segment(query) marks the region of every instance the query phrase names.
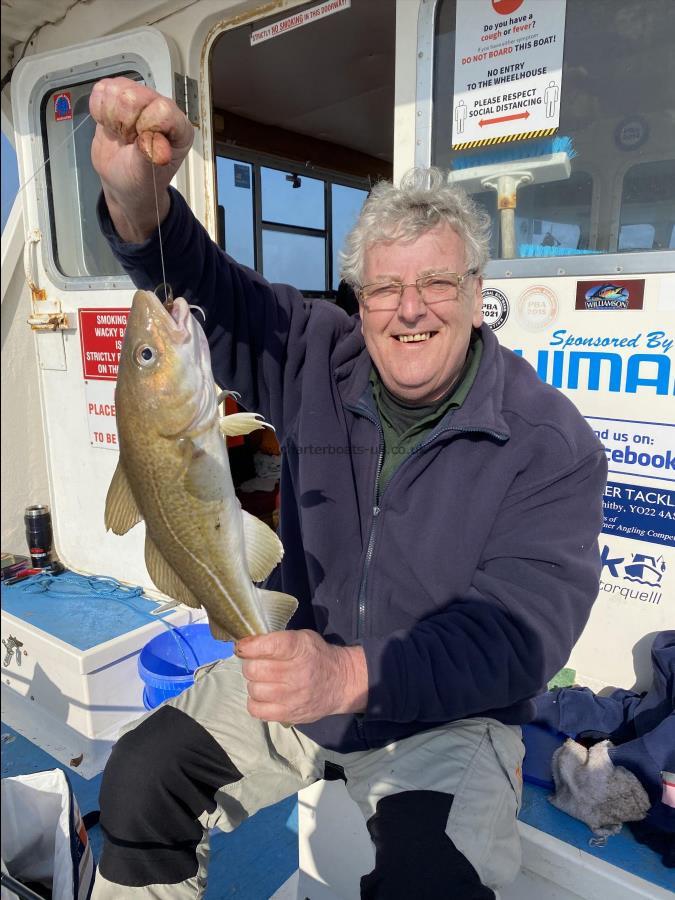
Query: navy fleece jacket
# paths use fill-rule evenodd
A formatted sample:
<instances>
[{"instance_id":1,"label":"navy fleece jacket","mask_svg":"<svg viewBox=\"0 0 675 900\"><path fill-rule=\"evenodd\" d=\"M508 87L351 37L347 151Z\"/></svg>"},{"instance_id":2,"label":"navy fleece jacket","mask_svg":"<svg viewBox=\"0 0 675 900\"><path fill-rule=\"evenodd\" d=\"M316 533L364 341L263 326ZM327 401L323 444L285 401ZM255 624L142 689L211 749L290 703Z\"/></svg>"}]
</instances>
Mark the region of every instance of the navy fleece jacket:
<instances>
[{"instance_id":1,"label":"navy fleece jacket","mask_svg":"<svg viewBox=\"0 0 675 900\"><path fill-rule=\"evenodd\" d=\"M308 301L290 286L274 285L226 256L211 240L178 193L172 190L171 210L162 227L167 278L175 293L204 308L216 382L241 393L243 405L274 423L282 448L280 533L286 553L269 584L296 596L300 605L290 627L316 629L328 642L363 645L368 666L369 694L366 713L356 716L330 716L300 729L323 746L345 752L373 747L461 718L486 715L514 725L532 719L535 697L566 661L585 624L597 593L600 568L597 539L601 527L606 465L603 448L581 415L564 395L541 381L528 363L500 345L488 327L481 327L484 350L476 379L461 409L451 410L396 471L375 507L375 488L384 439L368 381L371 365L358 320L327 301ZM151 290L162 281L157 234L141 245L124 244L116 235L103 202L100 207L101 226L118 258L137 286Z\"/></svg>"}]
</instances>

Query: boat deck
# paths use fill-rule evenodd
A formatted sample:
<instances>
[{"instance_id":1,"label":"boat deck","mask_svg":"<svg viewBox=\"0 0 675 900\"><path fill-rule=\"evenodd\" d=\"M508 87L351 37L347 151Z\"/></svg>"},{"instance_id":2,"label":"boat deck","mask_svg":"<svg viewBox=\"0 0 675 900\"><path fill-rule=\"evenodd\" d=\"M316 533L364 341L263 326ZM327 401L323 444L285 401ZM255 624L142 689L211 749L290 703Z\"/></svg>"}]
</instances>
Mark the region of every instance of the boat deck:
<instances>
[{"instance_id":1,"label":"boat deck","mask_svg":"<svg viewBox=\"0 0 675 900\"><path fill-rule=\"evenodd\" d=\"M213 832L211 844L212 851L206 900L224 900L235 896L246 900L267 900L288 880L298 867L298 818L296 796L259 812L231 834ZM603 843L595 840L585 825L554 808L547 799L550 792L541 786L525 784L520 821L561 840L581 851L640 877L661 888L675 892L675 871L665 867L657 854L647 846L638 844L627 829ZM86 780L9 727L2 724L2 777L25 774L59 767L66 771L83 815L97 809L101 775ZM100 827L96 825L88 830L94 855L98 860L102 842Z\"/></svg>"},{"instance_id":2,"label":"boat deck","mask_svg":"<svg viewBox=\"0 0 675 900\"><path fill-rule=\"evenodd\" d=\"M267 900L298 869L298 834L297 800L294 796L260 812L230 834L214 832L212 836L208 888L204 900L223 900L234 897L244 900ZM87 780L3 723L2 728L2 778L58 768L66 772L83 815L98 809L98 797L102 774ZM101 828L98 824L88 830L94 857L98 862L102 844Z\"/></svg>"}]
</instances>

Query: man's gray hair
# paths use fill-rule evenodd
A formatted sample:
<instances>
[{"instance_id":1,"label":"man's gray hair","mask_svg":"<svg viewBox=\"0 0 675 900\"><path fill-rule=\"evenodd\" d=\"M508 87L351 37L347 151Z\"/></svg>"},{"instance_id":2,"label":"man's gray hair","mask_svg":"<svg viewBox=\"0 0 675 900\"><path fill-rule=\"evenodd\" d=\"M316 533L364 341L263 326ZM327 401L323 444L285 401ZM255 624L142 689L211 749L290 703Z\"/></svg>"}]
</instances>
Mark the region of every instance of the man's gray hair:
<instances>
[{"instance_id":1,"label":"man's gray hair","mask_svg":"<svg viewBox=\"0 0 675 900\"><path fill-rule=\"evenodd\" d=\"M402 177L398 187L387 181L377 183L366 200L356 223L347 236L341 258L341 277L357 291L363 284L365 252L376 243L394 241L414 241L423 234L445 223L451 227L465 244L467 269L477 268L479 275L488 261L491 220L489 216L462 191L448 183L446 174L441 168L413 168Z\"/></svg>"}]
</instances>

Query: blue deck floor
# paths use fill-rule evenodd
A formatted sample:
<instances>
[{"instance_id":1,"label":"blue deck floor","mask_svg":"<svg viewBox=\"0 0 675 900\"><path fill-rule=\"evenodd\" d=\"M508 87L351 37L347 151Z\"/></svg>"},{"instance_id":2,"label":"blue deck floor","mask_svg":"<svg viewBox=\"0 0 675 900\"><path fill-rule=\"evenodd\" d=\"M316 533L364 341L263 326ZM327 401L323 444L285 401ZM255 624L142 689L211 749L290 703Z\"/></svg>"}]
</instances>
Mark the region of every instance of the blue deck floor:
<instances>
[{"instance_id":1,"label":"blue deck floor","mask_svg":"<svg viewBox=\"0 0 675 900\"><path fill-rule=\"evenodd\" d=\"M231 834L215 833L211 841L211 859L206 900L222 900L235 897L239 900L267 900L291 875L298 867L297 818L297 799L292 797L258 813ZM2 728L2 777L20 775L57 768L66 771L83 815L98 808L98 797L101 775L87 781L72 770L61 765L52 757L3 723ZM95 859L99 857L102 840L100 829L97 825L88 830Z\"/></svg>"},{"instance_id":2,"label":"blue deck floor","mask_svg":"<svg viewBox=\"0 0 675 900\"><path fill-rule=\"evenodd\" d=\"M297 817L297 800L292 797L257 814L231 834L214 833L211 844L212 852L206 900L221 900L234 897L244 900L267 900L298 868ZM675 871L665 867L656 853L647 847L636 842L626 828L600 846L591 841L593 835L585 825L554 808L548 801L549 790L526 783L520 820L608 863L615 865L675 893ZM98 797L101 775L87 781L69 768L65 769L55 759L3 723L2 728L2 777L30 773L58 767L66 770L83 815L98 808ZM98 859L101 847L101 834L98 825L89 831L94 857Z\"/></svg>"}]
</instances>

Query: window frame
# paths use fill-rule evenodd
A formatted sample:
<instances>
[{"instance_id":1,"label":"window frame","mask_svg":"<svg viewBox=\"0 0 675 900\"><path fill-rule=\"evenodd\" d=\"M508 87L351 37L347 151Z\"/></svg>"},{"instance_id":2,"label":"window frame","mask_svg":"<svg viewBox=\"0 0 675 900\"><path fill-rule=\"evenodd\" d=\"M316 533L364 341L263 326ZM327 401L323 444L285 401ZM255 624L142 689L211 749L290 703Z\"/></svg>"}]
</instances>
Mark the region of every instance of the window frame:
<instances>
[{"instance_id":1,"label":"window frame","mask_svg":"<svg viewBox=\"0 0 675 900\"><path fill-rule=\"evenodd\" d=\"M131 50L100 61L93 61L85 65L76 65L67 70L60 70L42 77L36 84L31 97L32 133L39 145L42 161L36 175L36 192L38 200L38 219L40 232L43 236L41 243L43 266L49 281L56 287L66 291L92 291L128 289L133 286L130 278L124 274L102 275L65 275L59 267L53 208L50 159L59 152L60 144L53 148L48 148L45 121L46 105L50 96L59 90L67 91L72 87L133 71L137 72L149 87L155 88L155 82L148 62L140 55Z\"/></svg>"},{"instance_id":2,"label":"window frame","mask_svg":"<svg viewBox=\"0 0 675 900\"><path fill-rule=\"evenodd\" d=\"M668 249L658 250L602 252L579 256L535 257L520 259L493 259L488 262L483 275L488 279L569 276L600 276L622 274L671 273L675 268L675 251ZM439 0L419 3L416 55L415 128L415 147L414 166L427 167L431 165L434 72L435 58L435 29ZM591 229L597 226L595 204L591 211ZM593 178L593 201L595 201L597 186ZM624 171L617 174L622 185ZM584 169L593 177L591 166Z\"/></svg>"},{"instance_id":3,"label":"window frame","mask_svg":"<svg viewBox=\"0 0 675 900\"><path fill-rule=\"evenodd\" d=\"M327 169L256 151L249 151L222 141L215 141L214 156L249 164L252 169L254 251L254 269L264 277L263 230L317 237L323 237L325 241L325 290L299 289L304 297L334 300L338 291L332 287L334 273L333 258L332 188L333 184L369 192L371 185L368 180ZM262 220L261 168L268 168L287 173L293 173L323 182L324 198L324 229L319 229ZM216 206L219 198L216 192Z\"/></svg>"}]
</instances>

